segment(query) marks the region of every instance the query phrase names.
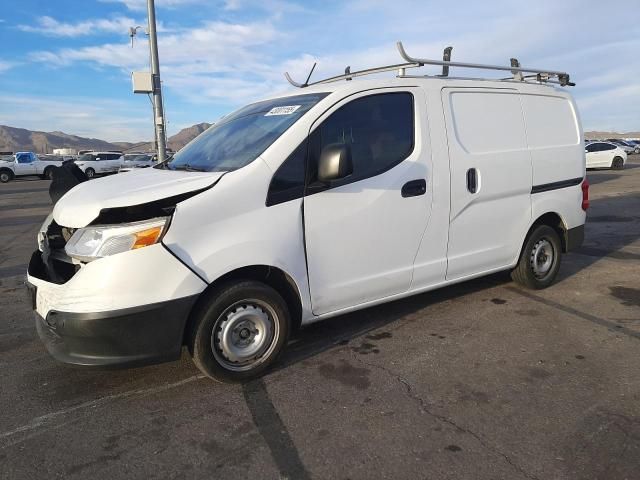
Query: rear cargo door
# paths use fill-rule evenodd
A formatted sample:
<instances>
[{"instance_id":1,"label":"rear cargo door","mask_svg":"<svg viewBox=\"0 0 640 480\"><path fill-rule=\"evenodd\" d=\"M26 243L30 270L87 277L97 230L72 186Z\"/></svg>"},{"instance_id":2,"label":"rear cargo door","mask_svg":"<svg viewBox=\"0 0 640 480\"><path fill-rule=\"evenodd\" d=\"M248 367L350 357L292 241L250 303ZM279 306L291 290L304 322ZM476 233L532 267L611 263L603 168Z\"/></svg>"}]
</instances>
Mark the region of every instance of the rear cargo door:
<instances>
[{"instance_id":1,"label":"rear cargo door","mask_svg":"<svg viewBox=\"0 0 640 480\"><path fill-rule=\"evenodd\" d=\"M447 279L453 280L511 265L518 254L523 241L523 233L530 221L531 213L530 201L532 176L531 160L527 145L521 101L517 91L513 89L445 88L442 93L449 149L451 206L450 213Z\"/></svg>"}]
</instances>

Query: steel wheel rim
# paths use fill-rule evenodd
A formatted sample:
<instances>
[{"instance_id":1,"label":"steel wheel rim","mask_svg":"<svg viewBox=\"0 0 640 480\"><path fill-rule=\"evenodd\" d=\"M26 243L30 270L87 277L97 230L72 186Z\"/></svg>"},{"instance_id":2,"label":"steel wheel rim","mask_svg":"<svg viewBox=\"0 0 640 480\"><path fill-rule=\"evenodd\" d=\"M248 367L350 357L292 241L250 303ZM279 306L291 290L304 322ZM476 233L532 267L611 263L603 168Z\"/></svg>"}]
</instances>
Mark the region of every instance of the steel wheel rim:
<instances>
[{"instance_id":1,"label":"steel wheel rim","mask_svg":"<svg viewBox=\"0 0 640 480\"><path fill-rule=\"evenodd\" d=\"M538 241L533 247L530 258L530 264L535 277L541 279L547 276L550 272L553 266L555 258L555 250L551 242L545 238Z\"/></svg>"},{"instance_id":2,"label":"steel wheel rim","mask_svg":"<svg viewBox=\"0 0 640 480\"><path fill-rule=\"evenodd\" d=\"M280 332L276 313L272 307L265 302L255 299L248 299L235 303L226 309L217 319L212 332L210 343L214 358L225 368L232 371L244 371L252 369L264 362L274 350L280 336Z\"/></svg>"}]
</instances>

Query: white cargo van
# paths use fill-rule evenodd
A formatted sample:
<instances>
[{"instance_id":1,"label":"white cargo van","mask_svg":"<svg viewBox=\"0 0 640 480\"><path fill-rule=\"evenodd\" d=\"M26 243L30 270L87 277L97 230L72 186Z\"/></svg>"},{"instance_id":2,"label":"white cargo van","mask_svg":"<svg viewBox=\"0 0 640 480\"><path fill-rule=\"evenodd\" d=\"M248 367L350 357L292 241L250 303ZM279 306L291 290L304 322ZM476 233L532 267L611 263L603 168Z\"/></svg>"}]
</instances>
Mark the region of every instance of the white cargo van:
<instances>
[{"instance_id":1,"label":"white cargo van","mask_svg":"<svg viewBox=\"0 0 640 480\"><path fill-rule=\"evenodd\" d=\"M462 66L466 64L414 59L401 50L408 63L353 73L308 85L290 94L253 103L228 116L184 147L170 162L129 175L104 178L76 186L59 201L41 229L28 274L38 331L51 354L60 361L85 365L137 364L178 359L185 344L198 367L211 378L237 382L256 376L272 364L285 345L290 333L301 325L502 270L511 270L514 279L530 289L550 286L559 270L561 254L582 244L588 196L581 126L574 101L563 89L549 85L551 77L569 85L567 74L543 71L530 80L518 66L509 80L484 80L406 75L406 69L427 64ZM355 76L402 68L395 78L348 81Z\"/></svg>"}]
</instances>

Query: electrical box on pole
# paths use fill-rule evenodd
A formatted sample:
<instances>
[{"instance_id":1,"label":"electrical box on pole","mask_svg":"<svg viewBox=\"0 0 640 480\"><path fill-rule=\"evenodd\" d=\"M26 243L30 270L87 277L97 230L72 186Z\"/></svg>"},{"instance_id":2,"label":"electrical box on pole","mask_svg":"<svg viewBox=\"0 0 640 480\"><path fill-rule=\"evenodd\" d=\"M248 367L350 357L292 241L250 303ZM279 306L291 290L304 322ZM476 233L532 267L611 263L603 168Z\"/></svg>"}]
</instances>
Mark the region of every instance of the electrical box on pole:
<instances>
[{"instance_id":1,"label":"electrical box on pole","mask_svg":"<svg viewBox=\"0 0 640 480\"><path fill-rule=\"evenodd\" d=\"M154 92L153 78L151 72L132 72L132 77L133 93L138 94L150 94Z\"/></svg>"}]
</instances>

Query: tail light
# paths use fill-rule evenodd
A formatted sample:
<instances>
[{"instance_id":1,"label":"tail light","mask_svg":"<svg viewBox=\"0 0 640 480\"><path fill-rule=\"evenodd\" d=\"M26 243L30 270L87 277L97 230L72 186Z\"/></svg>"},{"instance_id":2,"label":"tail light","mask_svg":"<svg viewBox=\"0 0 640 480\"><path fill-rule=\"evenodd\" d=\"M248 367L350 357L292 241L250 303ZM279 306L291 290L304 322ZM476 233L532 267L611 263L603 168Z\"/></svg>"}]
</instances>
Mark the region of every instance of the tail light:
<instances>
[{"instance_id":1,"label":"tail light","mask_svg":"<svg viewBox=\"0 0 640 480\"><path fill-rule=\"evenodd\" d=\"M582 193L582 208L585 212L589 207L589 183L587 177L586 179L586 176L581 185Z\"/></svg>"}]
</instances>

